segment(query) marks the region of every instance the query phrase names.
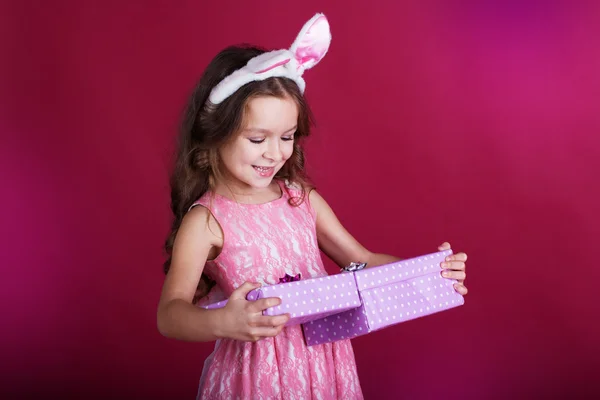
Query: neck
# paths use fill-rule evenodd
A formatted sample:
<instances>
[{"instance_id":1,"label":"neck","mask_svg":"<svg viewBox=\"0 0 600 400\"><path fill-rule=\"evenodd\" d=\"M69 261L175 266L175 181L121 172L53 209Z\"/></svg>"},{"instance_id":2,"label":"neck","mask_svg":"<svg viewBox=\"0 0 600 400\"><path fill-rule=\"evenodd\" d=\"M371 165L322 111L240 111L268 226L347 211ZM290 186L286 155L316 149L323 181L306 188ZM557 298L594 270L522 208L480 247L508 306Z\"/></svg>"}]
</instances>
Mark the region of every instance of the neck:
<instances>
[{"instance_id":1,"label":"neck","mask_svg":"<svg viewBox=\"0 0 600 400\"><path fill-rule=\"evenodd\" d=\"M226 197L241 203L262 203L274 200L281 196L281 190L275 179L270 184L270 185L264 188L256 188L240 185L230 181L225 180L219 182L215 185L214 192L221 196Z\"/></svg>"}]
</instances>

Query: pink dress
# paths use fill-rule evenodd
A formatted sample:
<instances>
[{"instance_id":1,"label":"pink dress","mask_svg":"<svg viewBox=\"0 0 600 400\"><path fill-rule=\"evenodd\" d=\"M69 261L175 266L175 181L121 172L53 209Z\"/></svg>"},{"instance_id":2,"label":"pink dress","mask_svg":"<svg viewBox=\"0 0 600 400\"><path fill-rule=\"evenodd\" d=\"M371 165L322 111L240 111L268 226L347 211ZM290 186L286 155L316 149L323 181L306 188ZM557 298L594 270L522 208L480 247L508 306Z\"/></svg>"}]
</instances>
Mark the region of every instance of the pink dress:
<instances>
[{"instance_id":1,"label":"pink dress","mask_svg":"<svg viewBox=\"0 0 600 400\"><path fill-rule=\"evenodd\" d=\"M214 351L205 362L198 393L199 399L363 399L352 347L349 340L307 347L305 343L301 326L297 325L284 328L278 336L266 338L254 343L225 339L217 341ZM207 262L204 272L217 282L217 287L227 297L245 281L275 284L286 274L292 275L301 274L302 279L326 275L316 239L316 216L306 197L304 202L297 208L289 204L287 199L299 196L299 191L280 182L282 197L266 204L241 204L221 196L206 194L195 203L208 208L221 226L224 233L224 244L221 252L215 260ZM213 302L219 299L209 295L201 304Z\"/></svg>"}]
</instances>

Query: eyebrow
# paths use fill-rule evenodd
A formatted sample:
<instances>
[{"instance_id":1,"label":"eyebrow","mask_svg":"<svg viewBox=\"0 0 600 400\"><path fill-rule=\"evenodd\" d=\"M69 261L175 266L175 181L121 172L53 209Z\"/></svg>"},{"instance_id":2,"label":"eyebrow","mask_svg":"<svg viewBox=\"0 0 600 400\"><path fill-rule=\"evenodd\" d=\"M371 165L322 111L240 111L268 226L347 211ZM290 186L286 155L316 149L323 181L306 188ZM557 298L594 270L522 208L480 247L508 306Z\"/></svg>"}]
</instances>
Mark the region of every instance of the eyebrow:
<instances>
[{"instance_id":1,"label":"eyebrow","mask_svg":"<svg viewBox=\"0 0 600 400\"><path fill-rule=\"evenodd\" d=\"M267 134L272 134L273 132L267 129L259 128L246 128L245 131L252 132ZM297 126L295 126L285 131L284 133L288 133L297 129Z\"/></svg>"}]
</instances>

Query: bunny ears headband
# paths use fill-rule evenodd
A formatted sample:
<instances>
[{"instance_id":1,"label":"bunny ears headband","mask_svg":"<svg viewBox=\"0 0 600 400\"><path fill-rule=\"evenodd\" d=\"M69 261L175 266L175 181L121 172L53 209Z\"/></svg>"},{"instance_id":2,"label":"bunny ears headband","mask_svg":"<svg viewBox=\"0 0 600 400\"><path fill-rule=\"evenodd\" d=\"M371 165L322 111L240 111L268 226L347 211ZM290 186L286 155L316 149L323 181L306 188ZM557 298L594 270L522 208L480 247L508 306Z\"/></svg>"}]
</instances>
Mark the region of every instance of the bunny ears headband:
<instances>
[{"instance_id":1,"label":"bunny ears headband","mask_svg":"<svg viewBox=\"0 0 600 400\"><path fill-rule=\"evenodd\" d=\"M263 80L273 77L285 77L294 80L304 94L305 82L302 76L305 70L312 68L324 57L328 50L331 40L331 35L328 21L324 14L316 13L303 27L289 49L276 50L262 54L253 58L243 67L225 78L213 88L209 97L209 101L214 104L219 104L247 83Z\"/></svg>"}]
</instances>

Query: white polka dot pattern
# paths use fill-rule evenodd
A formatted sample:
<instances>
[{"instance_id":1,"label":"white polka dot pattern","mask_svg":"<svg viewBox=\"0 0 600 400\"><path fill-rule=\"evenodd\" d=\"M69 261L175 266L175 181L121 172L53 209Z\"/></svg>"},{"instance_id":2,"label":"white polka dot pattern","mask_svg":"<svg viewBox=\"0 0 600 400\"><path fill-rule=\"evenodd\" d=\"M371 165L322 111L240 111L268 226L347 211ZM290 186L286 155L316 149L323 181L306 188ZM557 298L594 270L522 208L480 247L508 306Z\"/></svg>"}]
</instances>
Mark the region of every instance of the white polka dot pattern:
<instances>
[{"instance_id":1,"label":"white polka dot pattern","mask_svg":"<svg viewBox=\"0 0 600 400\"><path fill-rule=\"evenodd\" d=\"M273 316L288 313L291 317L286 326L302 324L312 320L360 307L361 303L354 275L350 273L345 273L297 281L262 287L251 291L247 296L247 300L257 300L262 298L275 297L282 299L282 303L278 306L269 308L263 311L263 315ZM227 301L221 301L202 308L212 309L223 307Z\"/></svg>"},{"instance_id":2,"label":"white polka dot pattern","mask_svg":"<svg viewBox=\"0 0 600 400\"><path fill-rule=\"evenodd\" d=\"M453 251L447 250L382 266L370 268L354 272L362 303L361 307L331 316L305 323L303 327L307 344L312 345L330 342L342 339L352 338L396 324L462 305L464 301L463 297L454 290L453 285L456 281L441 277L440 263Z\"/></svg>"}]
</instances>

